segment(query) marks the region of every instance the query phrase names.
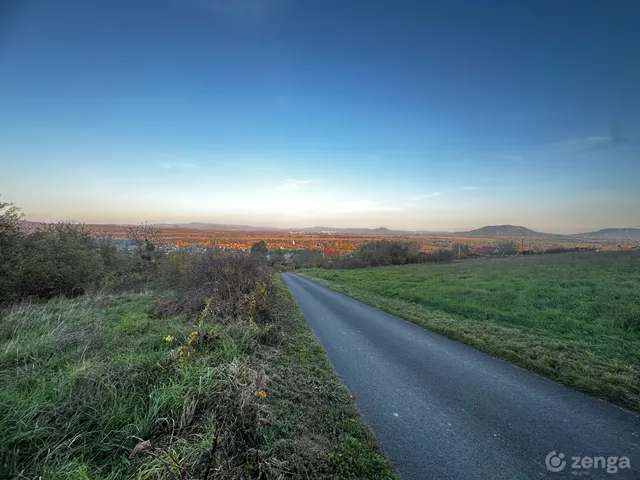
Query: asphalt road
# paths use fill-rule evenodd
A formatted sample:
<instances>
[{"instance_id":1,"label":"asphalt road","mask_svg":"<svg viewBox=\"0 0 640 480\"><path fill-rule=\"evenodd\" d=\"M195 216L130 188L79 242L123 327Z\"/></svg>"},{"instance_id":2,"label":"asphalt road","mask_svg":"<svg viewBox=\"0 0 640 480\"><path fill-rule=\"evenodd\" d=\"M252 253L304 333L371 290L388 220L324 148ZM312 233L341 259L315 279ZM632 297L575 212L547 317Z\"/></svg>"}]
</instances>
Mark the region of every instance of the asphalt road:
<instances>
[{"instance_id":1,"label":"asphalt road","mask_svg":"<svg viewBox=\"0 0 640 480\"><path fill-rule=\"evenodd\" d=\"M640 416L580 393L436 334L295 275L283 274L284 280L292 292L306 319L326 350L330 362L355 398L364 420L370 427L402 479L494 479L576 478L576 474L609 479L640 478ZM545 459L551 451L564 455L565 466L559 473L546 468ZM607 473L602 460L610 462L618 468L616 473ZM630 468L626 468L625 456L629 458ZM573 457L581 457L577 466ZM595 460L583 457L606 457Z\"/></svg>"}]
</instances>

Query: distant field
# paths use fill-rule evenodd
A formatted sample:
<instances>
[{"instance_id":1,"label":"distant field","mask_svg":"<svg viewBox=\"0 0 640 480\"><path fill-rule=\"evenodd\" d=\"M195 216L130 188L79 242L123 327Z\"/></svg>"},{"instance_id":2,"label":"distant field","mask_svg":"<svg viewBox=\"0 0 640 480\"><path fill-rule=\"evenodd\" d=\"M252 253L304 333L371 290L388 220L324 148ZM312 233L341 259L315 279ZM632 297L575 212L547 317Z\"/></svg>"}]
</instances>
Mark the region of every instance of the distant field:
<instances>
[{"instance_id":1,"label":"distant field","mask_svg":"<svg viewBox=\"0 0 640 480\"><path fill-rule=\"evenodd\" d=\"M640 411L640 251L623 251L619 252L590 252L550 255L527 258L476 260L437 265L416 265L358 270L305 270L301 274L376 307L473 346L490 354L540 373L579 390Z\"/></svg>"}]
</instances>

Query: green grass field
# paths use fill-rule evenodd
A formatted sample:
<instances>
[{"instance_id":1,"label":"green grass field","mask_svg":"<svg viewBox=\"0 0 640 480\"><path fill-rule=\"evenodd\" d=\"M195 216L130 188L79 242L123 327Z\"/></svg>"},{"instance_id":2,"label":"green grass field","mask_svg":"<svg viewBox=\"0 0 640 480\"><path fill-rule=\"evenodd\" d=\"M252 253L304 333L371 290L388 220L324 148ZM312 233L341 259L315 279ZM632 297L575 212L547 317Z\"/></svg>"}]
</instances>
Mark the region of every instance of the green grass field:
<instances>
[{"instance_id":1,"label":"green grass field","mask_svg":"<svg viewBox=\"0 0 640 480\"><path fill-rule=\"evenodd\" d=\"M400 266L357 270L306 270L300 274L371 305L558 381L579 390L640 412L640 251L572 253L530 257L464 261L449 264Z\"/></svg>"},{"instance_id":2,"label":"green grass field","mask_svg":"<svg viewBox=\"0 0 640 480\"><path fill-rule=\"evenodd\" d=\"M355 478L395 478L393 471L359 417L354 403L327 361L324 352L302 318L288 290L279 281L277 291L276 331L246 322L214 323L207 326L211 335L196 342L187 360L180 360L179 346L187 345L196 325L180 317L165 319L153 317L155 295L127 295L54 301L42 304L17 306L0 315L0 478L85 479ZM150 440L152 445L129 458L137 443Z\"/></svg>"}]
</instances>

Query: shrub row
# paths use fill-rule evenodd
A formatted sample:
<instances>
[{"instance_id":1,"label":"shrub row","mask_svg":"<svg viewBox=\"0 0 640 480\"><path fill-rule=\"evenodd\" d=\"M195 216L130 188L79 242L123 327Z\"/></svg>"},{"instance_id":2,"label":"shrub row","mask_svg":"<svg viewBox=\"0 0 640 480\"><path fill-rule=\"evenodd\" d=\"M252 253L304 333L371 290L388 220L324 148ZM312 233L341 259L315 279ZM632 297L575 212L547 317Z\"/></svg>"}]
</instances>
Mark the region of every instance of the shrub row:
<instances>
[{"instance_id":1,"label":"shrub row","mask_svg":"<svg viewBox=\"0 0 640 480\"><path fill-rule=\"evenodd\" d=\"M454 251L447 249L441 249L431 253L421 252L415 243L390 240L381 240L364 243L353 254L340 257L336 259L326 260L317 266L332 269L351 269L381 266L400 265L430 262L448 262L453 260L455 256Z\"/></svg>"}]
</instances>

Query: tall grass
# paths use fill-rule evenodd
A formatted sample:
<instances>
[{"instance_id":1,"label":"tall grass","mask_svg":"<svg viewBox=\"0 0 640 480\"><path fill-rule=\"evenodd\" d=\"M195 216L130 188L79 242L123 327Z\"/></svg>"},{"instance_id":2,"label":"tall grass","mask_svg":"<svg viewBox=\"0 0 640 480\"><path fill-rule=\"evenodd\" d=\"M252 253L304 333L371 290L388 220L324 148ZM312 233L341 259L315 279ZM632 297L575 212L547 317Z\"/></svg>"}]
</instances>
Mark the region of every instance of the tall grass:
<instances>
[{"instance_id":1,"label":"tall grass","mask_svg":"<svg viewBox=\"0 0 640 480\"><path fill-rule=\"evenodd\" d=\"M182 397L195 387L180 381L181 373L167 358L171 346L162 343L162 336L170 332L179 337L186 334L187 326L176 321L157 322L147 315L152 304L148 297L136 296L112 300L102 308L85 299L53 302L45 305L16 307L2 319L0 331L3 344L0 353L0 370L4 387L0 393L0 438L4 468L28 478L37 474L50 478L120 478L129 468L125 453L137 439L145 437L152 431L166 429L166 425L158 424L158 419L178 417L184 401ZM213 381L213 376L207 376L205 381Z\"/></svg>"},{"instance_id":2,"label":"tall grass","mask_svg":"<svg viewBox=\"0 0 640 480\"><path fill-rule=\"evenodd\" d=\"M151 478L155 479L278 478L312 475L316 478L393 478L393 473L365 427L357 421L355 407L325 359L324 353L310 334L287 291L278 282L273 317L280 327L275 330L248 320L204 322L179 316L160 318L154 315L158 295L127 295L56 300L43 304L20 304L0 316L0 462L0 478L93 479ZM178 349L192 342L193 351L188 359L181 359ZM359 457L354 460L342 456L342 452Z\"/></svg>"}]
</instances>

